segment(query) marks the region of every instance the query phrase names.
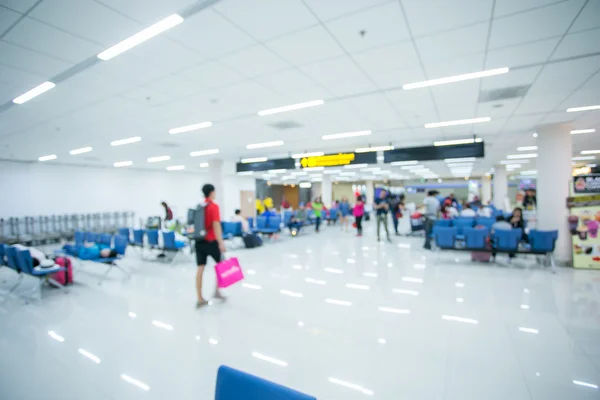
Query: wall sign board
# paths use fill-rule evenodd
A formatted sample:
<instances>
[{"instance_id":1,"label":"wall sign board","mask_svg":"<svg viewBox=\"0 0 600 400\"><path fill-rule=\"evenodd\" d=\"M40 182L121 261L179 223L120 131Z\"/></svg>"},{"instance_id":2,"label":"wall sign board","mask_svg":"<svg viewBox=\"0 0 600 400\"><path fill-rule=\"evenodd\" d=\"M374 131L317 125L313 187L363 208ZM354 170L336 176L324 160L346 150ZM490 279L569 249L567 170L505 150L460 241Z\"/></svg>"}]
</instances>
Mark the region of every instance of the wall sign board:
<instances>
[{"instance_id":1,"label":"wall sign board","mask_svg":"<svg viewBox=\"0 0 600 400\"><path fill-rule=\"evenodd\" d=\"M388 163L402 161L428 161L458 158L474 157L479 158L484 157L484 142L479 143L445 146L430 146L395 149L384 152L384 163Z\"/></svg>"}]
</instances>

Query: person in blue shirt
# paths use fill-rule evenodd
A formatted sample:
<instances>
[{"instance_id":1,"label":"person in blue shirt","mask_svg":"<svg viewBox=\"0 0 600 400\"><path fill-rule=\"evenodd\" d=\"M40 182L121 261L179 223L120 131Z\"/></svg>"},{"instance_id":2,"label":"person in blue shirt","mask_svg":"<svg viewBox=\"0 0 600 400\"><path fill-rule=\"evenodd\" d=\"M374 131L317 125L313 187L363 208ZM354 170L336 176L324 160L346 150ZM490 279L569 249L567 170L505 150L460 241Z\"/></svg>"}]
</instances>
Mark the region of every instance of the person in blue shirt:
<instances>
[{"instance_id":1,"label":"person in blue shirt","mask_svg":"<svg viewBox=\"0 0 600 400\"><path fill-rule=\"evenodd\" d=\"M348 232L349 226L349 218L351 214L351 208L347 197L343 197L341 201L338 206L338 209L341 216L340 219L340 223L342 231L344 231Z\"/></svg>"},{"instance_id":2,"label":"person in blue shirt","mask_svg":"<svg viewBox=\"0 0 600 400\"><path fill-rule=\"evenodd\" d=\"M387 198L387 190L381 190L379 198L375 199L375 204L374 209L376 210L377 224L377 237L380 242L380 229L382 224L383 224L386 234L388 242L391 242L388 226L388 211L390 210L390 206L389 202Z\"/></svg>"}]
</instances>

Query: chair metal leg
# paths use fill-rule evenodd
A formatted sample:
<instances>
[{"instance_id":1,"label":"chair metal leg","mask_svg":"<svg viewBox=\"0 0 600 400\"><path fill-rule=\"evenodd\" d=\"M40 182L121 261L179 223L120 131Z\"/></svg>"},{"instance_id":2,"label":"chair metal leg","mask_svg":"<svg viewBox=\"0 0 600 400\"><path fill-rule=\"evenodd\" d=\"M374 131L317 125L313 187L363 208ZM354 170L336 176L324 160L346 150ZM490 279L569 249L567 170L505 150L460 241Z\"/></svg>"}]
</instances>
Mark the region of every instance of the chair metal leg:
<instances>
[{"instance_id":1,"label":"chair metal leg","mask_svg":"<svg viewBox=\"0 0 600 400\"><path fill-rule=\"evenodd\" d=\"M108 267L102 276L99 282L98 281L98 285L101 285L106 278L109 273L112 269L114 265L115 264L109 264Z\"/></svg>"},{"instance_id":2,"label":"chair metal leg","mask_svg":"<svg viewBox=\"0 0 600 400\"><path fill-rule=\"evenodd\" d=\"M10 294L11 293L19 286L23 279L24 274L19 274L17 281L14 286L10 289L8 293Z\"/></svg>"},{"instance_id":3,"label":"chair metal leg","mask_svg":"<svg viewBox=\"0 0 600 400\"><path fill-rule=\"evenodd\" d=\"M550 253L550 258L551 272L555 274L557 272L555 264L554 254L552 253Z\"/></svg>"},{"instance_id":4,"label":"chair metal leg","mask_svg":"<svg viewBox=\"0 0 600 400\"><path fill-rule=\"evenodd\" d=\"M39 292L39 298L41 301L42 297L42 287L44 283L45 279L38 279L38 282L34 288L31 292L29 297L30 297L32 300L35 293Z\"/></svg>"},{"instance_id":5,"label":"chair metal leg","mask_svg":"<svg viewBox=\"0 0 600 400\"><path fill-rule=\"evenodd\" d=\"M67 287L61 284L55 280L51 278L48 277L47 280L48 283L53 285L61 289L64 293L68 293L68 291Z\"/></svg>"}]
</instances>

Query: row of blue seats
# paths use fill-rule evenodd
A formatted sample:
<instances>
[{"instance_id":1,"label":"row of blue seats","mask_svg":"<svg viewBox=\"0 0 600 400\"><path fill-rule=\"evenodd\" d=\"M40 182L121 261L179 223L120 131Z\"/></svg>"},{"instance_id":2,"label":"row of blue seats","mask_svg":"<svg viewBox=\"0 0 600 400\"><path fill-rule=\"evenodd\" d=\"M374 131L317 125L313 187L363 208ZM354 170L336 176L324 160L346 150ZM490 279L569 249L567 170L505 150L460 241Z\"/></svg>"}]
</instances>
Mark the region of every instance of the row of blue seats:
<instances>
[{"instance_id":1,"label":"row of blue seats","mask_svg":"<svg viewBox=\"0 0 600 400\"><path fill-rule=\"evenodd\" d=\"M551 231L531 230L528 235L528 245L526 250L518 249L523 237L523 230L519 228L503 230L497 230L491 235L489 228L481 228L463 227L462 239L457 227L452 227L434 226L433 231L433 236L436 247L442 249L484 251L490 251L512 253L521 253L547 255L553 253L558 235L558 231L555 230Z\"/></svg>"},{"instance_id":2,"label":"row of blue seats","mask_svg":"<svg viewBox=\"0 0 600 400\"><path fill-rule=\"evenodd\" d=\"M52 275L61 271L65 271L65 268L39 269L34 269L33 260L30 251L26 249L24 250L4 244L0 244L0 267L5 266L19 274L16 284L10 289L9 293L15 290L20 283L24 276L30 276L38 279L38 283L32 295L39 291L41 297L41 288L43 284L47 282L63 289L66 288L50 277Z\"/></svg>"}]
</instances>

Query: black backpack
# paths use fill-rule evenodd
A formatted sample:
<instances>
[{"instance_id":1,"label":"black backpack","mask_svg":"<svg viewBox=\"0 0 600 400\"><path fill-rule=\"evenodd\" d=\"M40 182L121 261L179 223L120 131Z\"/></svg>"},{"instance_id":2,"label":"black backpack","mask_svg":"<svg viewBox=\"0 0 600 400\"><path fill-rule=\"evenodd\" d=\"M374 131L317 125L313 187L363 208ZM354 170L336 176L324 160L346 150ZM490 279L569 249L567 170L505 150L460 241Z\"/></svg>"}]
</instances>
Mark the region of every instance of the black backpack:
<instances>
[{"instance_id":1,"label":"black backpack","mask_svg":"<svg viewBox=\"0 0 600 400\"><path fill-rule=\"evenodd\" d=\"M205 226L205 204L199 204L196 209L192 209L188 210L188 223L192 223L194 226L194 231L191 235L191 238L195 240L202 240L206 238L207 232Z\"/></svg>"}]
</instances>

